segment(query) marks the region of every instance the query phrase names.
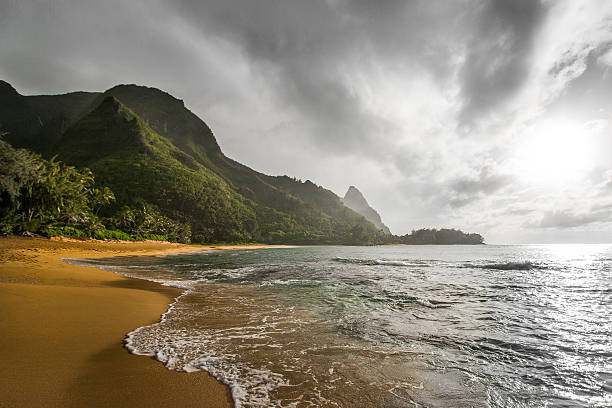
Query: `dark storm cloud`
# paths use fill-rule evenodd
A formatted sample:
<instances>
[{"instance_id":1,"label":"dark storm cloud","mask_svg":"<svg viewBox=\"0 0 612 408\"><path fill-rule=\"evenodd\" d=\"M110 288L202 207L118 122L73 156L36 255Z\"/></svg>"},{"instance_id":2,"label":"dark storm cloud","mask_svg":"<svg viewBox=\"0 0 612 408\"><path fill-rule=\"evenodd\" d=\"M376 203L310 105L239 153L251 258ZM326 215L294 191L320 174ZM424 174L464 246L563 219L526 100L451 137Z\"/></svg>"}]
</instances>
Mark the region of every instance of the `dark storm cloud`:
<instances>
[{"instance_id":1,"label":"dark storm cloud","mask_svg":"<svg viewBox=\"0 0 612 408\"><path fill-rule=\"evenodd\" d=\"M461 71L461 90L463 105L460 115L461 124L469 128L482 116L489 113L515 94L526 80L529 69L529 58L537 32L545 12L545 7L540 0L492 0L482 4L482 11L476 22L477 29L472 35L466 62Z\"/></svg>"},{"instance_id":2,"label":"dark storm cloud","mask_svg":"<svg viewBox=\"0 0 612 408\"><path fill-rule=\"evenodd\" d=\"M384 68L400 66L410 59L426 65L428 70L437 75L446 75L449 50L439 43L428 41L441 26L447 29L453 25L451 16L457 13L457 6L445 2L447 7L432 6L430 2L414 1L292 1L267 0L252 2L220 0L203 2L183 1L175 9L206 35L217 35L228 39L243 48L253 66L271 82L281 103L294 107L304 120L303 126L310 127L311 135L320 146L335 153L345 152L367 151L382 139L397 138L399 133L393 124L368 111L357 94L351 81L351 70L380 65Z\"/></svg>"},{"instance_id":3,"label":"dark storm cloud","mask_svg":"<svg viewBox=\"0 0 612 408\"><path fill-rule=\"evenodd\" d=\"M227 41L240 49L254 76L267 83L278 104L293 109L296 126L304 131L314 146L324 153L372 155L403 137L396 124L368 110L352 75L357 71L372 69L393 70L399 75L412 76L416 65L433 77L442 88L453 75L452 60L457 52L457 45L469 39L474 21L479 28L470 45L470 56L463 71L463 95L467 101L463 111L468 116L491 104L490 100L507 92L517 80L539 7L527 5L536 2L492 2L478 8L479 1L416 1L315 0L307 1L275 0L247 1L229 0L185 1L145 3L133 2L117 11L118 4L74 4L63 2L21 7L19 2L12 2L12 9L22 12L20 18L30 24L29 35L13 39L14 58L6 59L4 70L34 89L39 81L42 90L65 86L69 82L80 88L108 87L127 77L131 81L135 71L141 66L140 76L150 85L162 86L169 80L151 81L173 72L185 77L198 75L184 71L201 69L200 85L214 95L227 95L228 83L216 82L214 68L194 64L195 58L184 45L190 41L202 42ZM164 36L163 23L173 21L201 34L201 38L186 37ZM503 47L496 47L496 41L505 36L510 38ZM502 63L490 76L481 75L492 66ZM246 92L251 91L249 84L235 84ZM483 49L479 37L488 38Z\"/></svg>"}]
</instances>

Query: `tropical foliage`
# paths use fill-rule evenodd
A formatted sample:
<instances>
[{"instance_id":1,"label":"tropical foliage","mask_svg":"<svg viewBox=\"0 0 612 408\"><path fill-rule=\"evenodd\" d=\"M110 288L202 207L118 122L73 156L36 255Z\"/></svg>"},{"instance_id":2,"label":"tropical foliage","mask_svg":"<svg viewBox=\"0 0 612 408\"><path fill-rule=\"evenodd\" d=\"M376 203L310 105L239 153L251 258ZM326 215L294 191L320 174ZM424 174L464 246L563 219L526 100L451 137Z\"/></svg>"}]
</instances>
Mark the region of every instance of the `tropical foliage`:
<instances>
[{"instance_id":1,"label":"tropical foliage","mask_svg":"<svg viewBox=\"0 0 612 408\"><path fill-rule=\"evenodd\" d=\"M0 139L0 159L5 165L0 168L0 220L2 232L7 233L23 230L34 230L39 231L55 225L84 225L95 228L97 220L91 209L90 204L101 205L102 201L109 201L113 199L112 192L105 198L97 197L98 192L93 187L93 174L87 169L79 170L71 166L67 166L53 158L49 160L43 160L38 156L22 149L15 149Z\"/></svg>"},{"instance_id":2,"label":"tropical foliage","mask_svg":"<svg viewBox=\"0 0 612 408\"><path fill-rule=\"evenodd\" d=\"M465 233L456 229L419 229L403 236L397 237L397 242L404 244L422 245L423 244L459 244L468 245L483 244L485 239L480 234L472 233Z\"/></svg>"},{"instance_id":3,"label":"tropical foliage","mask_svg":"<svg viewBox=\"0 0 612 408\"><path fill-rule=\"evenodd\" d=\"M74 167L65 165L54 158L46 160L24 149L17 149L0 139L0 162L5 163L0 169L0 232L6 234L24 232L35 232L50 236L66 236L78 238L117 239L149 239L188 242L190 238L189 224L176 222L162 215L154 207L147 205L137 209L124 207L112 217L102 219L98 217L99 210L115 201L114 193L107 187L95 188L93 173L88 169L79 170Z\"/></svg>"},{"instance_id":4,"label":"tropical foliage","mask_svg":"<svg viewBox=\"0 0 612 408\"><path fill-rule=\"evenodd\" d=\"M63 95L43 96L22 96L7 83L0 81L0 128L8 131L2 144L4 164L0 170L0 207L1 233L27 231L105 239L166 239L184 242L253 242L307 244L380 244L410 240L406 237L387 236L362 216L345 206L334 193L309 181L302 181L285 176L275 177L262 174L225 156L208 126L184 106L183 102L157 89L131 85L120 85L102 93L77 92Z\"/></svg>"}]
</instances>

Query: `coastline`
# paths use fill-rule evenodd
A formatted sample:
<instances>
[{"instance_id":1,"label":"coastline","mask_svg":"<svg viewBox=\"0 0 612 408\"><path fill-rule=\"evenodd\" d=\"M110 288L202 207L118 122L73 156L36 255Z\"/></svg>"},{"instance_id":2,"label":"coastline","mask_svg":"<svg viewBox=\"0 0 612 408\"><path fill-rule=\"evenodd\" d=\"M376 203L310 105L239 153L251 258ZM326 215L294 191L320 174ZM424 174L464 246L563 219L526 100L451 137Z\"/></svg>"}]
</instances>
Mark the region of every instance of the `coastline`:
<instances>
[{"instance_id":1,"label":"coastline","mask_svg":"<svg viewBox=\"0 0 612 408\"><path fill-rule=\"evenodd\" d=\"M168 306L182 291L145 280L130 278L96 268L73 265L61 260L65 258L90 258L135 255L157 255L216 249L244 248L244 246L209 246L176 244L161 242L113 242L64 240L51 240L43 238L0 237L0 322L0 360L0 407L39 406L54 407L100 406L129 407L183 406L231 407L232 403L228 388L205 372L183 373L169 370L156 360L130 354L123 346L125 335L136 328L157 322Z\"/></svg>"}]
</instances>

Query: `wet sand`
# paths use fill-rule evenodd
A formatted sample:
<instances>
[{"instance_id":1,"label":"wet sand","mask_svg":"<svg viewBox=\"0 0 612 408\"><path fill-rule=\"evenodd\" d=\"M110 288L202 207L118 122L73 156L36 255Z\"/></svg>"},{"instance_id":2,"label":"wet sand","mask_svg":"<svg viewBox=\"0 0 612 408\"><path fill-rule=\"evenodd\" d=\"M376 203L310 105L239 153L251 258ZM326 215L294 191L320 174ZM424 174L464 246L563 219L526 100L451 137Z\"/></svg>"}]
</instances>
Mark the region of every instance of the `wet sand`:
<instances>
[{"instance_id":1,"label":"wet sand","mask_svg":"<svg viewBox=\"0 0 612 408\"><path fill-rule=\"evenodd\" d=\"M230 407L231 399L227 388L205 372L183 373L168 370L155 359L129 354L122 344L125 334L138 327L156 322L180 291L151 282L129 278L98 269L67 264L60 258L86 258L128 255L152 255L221 248L153 242L138 242L54 241L42 238L0 237L0 407L123 407L159 407L163 406L198 407Z\"/></svg>"}]
</instances>

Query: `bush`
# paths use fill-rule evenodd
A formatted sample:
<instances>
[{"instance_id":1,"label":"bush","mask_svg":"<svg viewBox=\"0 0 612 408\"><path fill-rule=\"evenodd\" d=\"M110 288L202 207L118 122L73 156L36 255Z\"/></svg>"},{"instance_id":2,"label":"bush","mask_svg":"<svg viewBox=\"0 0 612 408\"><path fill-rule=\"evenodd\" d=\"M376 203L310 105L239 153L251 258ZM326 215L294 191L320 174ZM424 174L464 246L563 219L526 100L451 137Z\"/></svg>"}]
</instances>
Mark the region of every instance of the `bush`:
<instances>
[{"instance_id":1,"label":"bush","mask_svg":"<svg viewBox=\"0 0 612 408\"><path fill-rule=\"evenodd\" d=\"M92 237L99 240L132 240L132 237L128 234L122 231L116 230L108 230L104 229L102 230L98 230L93 232Z\"/></svg>"},{"instance_id":2,"label":"bush","mask_svg":"<svg viewBox=\"0 0 612 408\"><path fill-rule=\"evenodd\" d=\"M64 226L60 227L48 227L45 232L48 237L54 237L61 236L82 239L86 239L90 237L89 232L83 230L72 226Z\"/></svg>"},{"instance_id":3,"label":"bush","mask_svg":"<svg viewBox=\"0 0 612 408\"><path fill-rule=\"evenodd\" d=\"M124 207L109 220L109 224L118 229L128 232L136 240L142 240L147 239L163 241L173 241L186 243L190 243L191 233L191 229L188 223L177 221L164 215L154 206L148 204L144 204L138 208Z\"/></svg>"},{"instance_id":4,"label":"bush","mask_svg":"<svg viewBox=\"0 0 612 408\"><path fill-rule=\"evenodd\" d=\"M142 234L142 238L146 240L163 241L168 241L168 237L164 235L154 234Z\"/></svg>"}]
</instances>

